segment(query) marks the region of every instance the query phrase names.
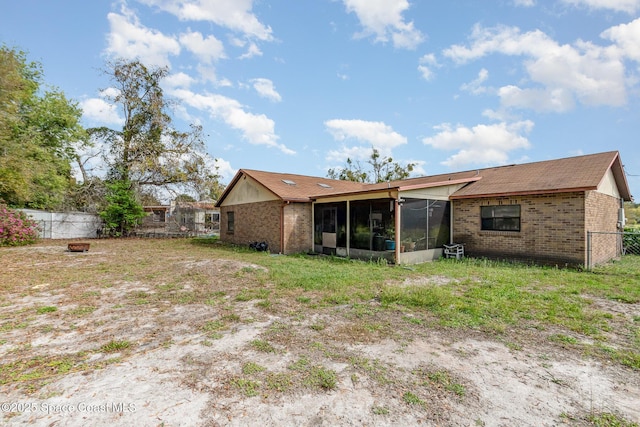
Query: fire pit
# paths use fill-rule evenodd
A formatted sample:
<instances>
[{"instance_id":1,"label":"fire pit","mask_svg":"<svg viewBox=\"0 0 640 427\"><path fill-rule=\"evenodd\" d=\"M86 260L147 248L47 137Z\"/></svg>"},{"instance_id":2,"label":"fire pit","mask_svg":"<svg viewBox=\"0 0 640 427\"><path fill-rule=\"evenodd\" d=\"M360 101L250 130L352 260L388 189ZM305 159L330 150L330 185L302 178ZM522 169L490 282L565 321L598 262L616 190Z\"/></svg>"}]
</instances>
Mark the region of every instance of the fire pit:
<instances>
[{"instance_id":1,"label":"fire pit","mask_svg":"<svg viewBox=\"0 0 640 427\"><path fill-rule=\"evenodd\" d=\"M86 252L88 251L90 247L90 243L84 242L76 242L72 243L68 243L68 251L71 252Z\"/></svg>"}]
</instances>

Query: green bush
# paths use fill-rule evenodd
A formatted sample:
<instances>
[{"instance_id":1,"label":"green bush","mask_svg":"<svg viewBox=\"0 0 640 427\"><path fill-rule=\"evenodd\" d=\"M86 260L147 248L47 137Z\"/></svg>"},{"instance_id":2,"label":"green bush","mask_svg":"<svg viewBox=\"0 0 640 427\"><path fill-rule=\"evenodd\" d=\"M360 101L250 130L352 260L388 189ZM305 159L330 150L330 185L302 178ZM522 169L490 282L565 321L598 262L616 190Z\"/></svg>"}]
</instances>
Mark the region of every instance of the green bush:
<instances>
[{"instance_id":1,"label":"green bush","mask_svg":"<svg viewBox=\"0 0 640 427\"><path fill-rule=\"evenodd\" d=\"M39 236L37 223L29 218L22 212L10 209L5 205L0 202L0 246L14 246L25 245L33 243L37 240Z\"/></svg>"},{"instance_id":2,"label":"green bush","mask_svg":"<svg viewBox=\"0 0 640 427\"><path fill-rule=\"evenodd\" d=\"M625 228L625 232L623 235L623 245L626 250L626 254L640 255L640 228L634 228Z\"/></svg>"},{"instance_id":3,"label":"green bush","mask_svg":"<svg viewBox=\"0 0 640 427\"><path fill-rule=\"evenodd\" d=\"M106 183L107 193L105 197L106 201L106 207L99 214L105 225L105 233L111 236L118 237L128 235L140 222L142 218L146 216L142 205L136 199L135 194L129 181L116 181Z\"/></svg>"}]
</instances>

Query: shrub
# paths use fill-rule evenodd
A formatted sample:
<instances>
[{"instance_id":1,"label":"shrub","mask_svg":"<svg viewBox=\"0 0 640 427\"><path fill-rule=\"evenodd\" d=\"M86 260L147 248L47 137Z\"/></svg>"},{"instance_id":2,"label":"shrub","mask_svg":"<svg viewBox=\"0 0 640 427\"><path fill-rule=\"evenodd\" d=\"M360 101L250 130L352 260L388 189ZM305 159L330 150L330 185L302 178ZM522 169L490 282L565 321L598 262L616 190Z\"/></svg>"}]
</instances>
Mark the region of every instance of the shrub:
<instances>
[{"instance_id":1,"label":"shrub","mask_svg":"<svg viewBox=\"0 0 640 427\"><path fill-rule=\"evenodd\" d=\"M623 245L626 249L626 254L640 255L640 228L636 227L627 227L623 236Z\"/></svg>"},{"instance_id":2,"label":"shrub","mask_svg":"<svg viewBox=\"0 0 640 427\"><path fill-rule=\"evenodd\" d=\"M14 246L25 245L33 243L37 240L39 236L37 223L29 218L22 212L10 209L5 205L0 202L0 246Z\"/></svg>"}]
</instances>

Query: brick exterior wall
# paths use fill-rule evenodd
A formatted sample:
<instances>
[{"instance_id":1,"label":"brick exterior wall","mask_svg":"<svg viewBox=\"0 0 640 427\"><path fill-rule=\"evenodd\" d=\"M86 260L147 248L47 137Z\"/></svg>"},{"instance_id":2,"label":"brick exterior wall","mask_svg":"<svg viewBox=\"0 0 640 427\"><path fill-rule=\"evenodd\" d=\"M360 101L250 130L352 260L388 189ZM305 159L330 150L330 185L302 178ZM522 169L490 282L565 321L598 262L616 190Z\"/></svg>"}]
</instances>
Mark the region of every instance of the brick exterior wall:
<instances>
[{"instance_id":1,"label":"brick exterior wall","mask_svg":"<svg viewBox=\"0 0 640 427\"><path fill-rule=\"evenodd\" d=\"M285 254L289 254L305 252L312 250L312 207L311 203L292 203L284 206L284 240Z\"/></svg>"},{"instance_id":2,"label":"brick exterior wall","mask_svg":"<svg viewBox=\"0 0 640 427\"><path fill-rule=\"evenodd\" d=\"M239 245L247 245L253 241L266 241L269 246L269 252L278 253L290 254L309 251L312 247L311 233L312 227L312 209L310 203L298 203L284 204L280 201L262 202L242 204L220 207L220 240ZM228 215L229 211L234 211L234 230L231 234L228 230ZM281 217L284 228L281 236ZM281 245L281 238L284 238L283 247Z\"/></svg>"},{"instance_id":3,"label":"brick exterior wall","mask_svg":"<svg viewBox=\"0 0 640 427\"><path fill-rule=\"evenodd\" d=\"M265 241L268 243L270 252L279 253L283 250L280 246L280 222L282 201L269 201L264 202L241 204L221 207L220 238L223 241L239 245L247 245L253 241ZM234 211L234 232L228 232L228 212Z\"/></svg>"},{"instance_id":4,"label":"brick exterior wall","mask_svg":"<svg viewBox=\"0 0 640 427\"><path fill-rule=\"evenodd\" d=\"M537 195L508 198L467 199L453 200L453 242L465 244L465 252L468 256L521 260L554 265L584 265L586 259L585 194L581 192L563 194ZM521 232L481 231L480 206L519 204L521 208Z\"/></svg>"},{"instance_id":5,"label":"brick exterior wall","mask_svg":"<svg viewBox=\"0 0 640 427\"><path fill-rule=\"evenodd\" d=\"M617 232L618 212L620 205L619 199L605 194L594 191L588 191L586 194L586 230L594 232L604 232L613 234L606 234L592 233L590 249L591 250L590 259L591 265L606 262L621 255L621 236L612 233Z\"/></svg>"}]
</instances>

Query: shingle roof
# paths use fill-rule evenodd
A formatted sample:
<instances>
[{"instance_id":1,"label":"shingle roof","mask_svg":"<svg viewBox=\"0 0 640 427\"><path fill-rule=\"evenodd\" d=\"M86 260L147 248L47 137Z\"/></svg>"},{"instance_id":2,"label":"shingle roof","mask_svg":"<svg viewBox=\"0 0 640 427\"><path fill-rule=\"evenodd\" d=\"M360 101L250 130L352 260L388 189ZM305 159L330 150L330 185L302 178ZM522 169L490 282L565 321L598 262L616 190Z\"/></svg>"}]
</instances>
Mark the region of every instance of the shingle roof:
<instances>
[{"instance_id":1,"label":"shingle roof","mask_svg":"<svg viewBox=\"0 0 640 427\"><path fill-rule=\"evenodd\" d=\"M618 190L623 199L630 201L631 197L618 152L612 151L602 153L516 165L482 169L476 172L482 178L462 188L452 195L453 199L493 196L554 193L562 192L596 190L610 167L618 184Z\"/></svg>"},{"instance_id":2,"label":"shingle roof","mask_svg":"<svg viewBox=\"0 0 640 427\"><path fill-rule=\"evenodd\" d=\"M311 201L313 196L319 195L341 194L347 192L358 191L362 191L368 184L359 183L341 180L335 180L327 178L293 174L270 172L246 169L240 169L223 194L220 198L218 205L223 201L227 194L227 190L230 190L237 181L244 175L248 176L257 181L276 196L285 201L307 202Z\"/></svg>"},{"instance_id":3,"label":"shingle roof","mask_svg":"<svg viewBox=\"0 0 640 427\"><path fill-rule=\"evenodd\" d=\"M452 195L451 199L532 194L540 194L592 190L596 190L610 167L613 172L621 197L625 200L631 200L631 196L619 155L617 151L515 165L504 166L429 176L376 184L370 184L293 174L269 172L245 169L239 171L218 201L218 207L238 180L244 175L251 177L284 201L308 202L314 199L336 195L378 191L389 189L406 190L458 183L467 184Z\"/></svg>"}]
</instances>

